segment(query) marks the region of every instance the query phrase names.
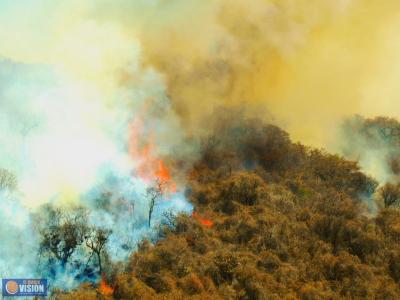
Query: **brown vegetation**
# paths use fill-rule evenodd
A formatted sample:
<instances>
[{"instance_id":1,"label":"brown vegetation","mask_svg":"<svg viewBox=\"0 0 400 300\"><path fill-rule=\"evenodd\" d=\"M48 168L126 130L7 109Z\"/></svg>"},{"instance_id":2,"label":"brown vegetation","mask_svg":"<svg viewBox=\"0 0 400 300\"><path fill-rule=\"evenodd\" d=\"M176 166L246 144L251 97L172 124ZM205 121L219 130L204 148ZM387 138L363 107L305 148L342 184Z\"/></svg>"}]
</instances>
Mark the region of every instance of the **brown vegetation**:
<instances>
[{"instance_id":1,"label":"brown vegetation","mask_svg":"<svg viewBox=\"0 0 400 300\"><path fill-rule=\"evenodd\" d=\"M123 269L114 268L108 272L108 282L115 289L112 296L94 292L96 288L83 287L68 294L54 293L56 299L94 299L98 297L106 299L334 299L400 299L400 210L387 204L374 217L369 213L363 201L371 198L377 186L376 182L362 173L354 162L291 142L286 133L274 126L264 126L256 122L248 122L236 127L220 128L213 137L203 143L203 156L195 165L188 176L189 184L187 195L194 205L197 213L213 222L213 226L205 226L196 218L182 215L172 220L174 226L165 226L159 230L161 238L155 245L145 240ZM379 190L385 198L387 187Z\"/></svg>"}]
</instances>

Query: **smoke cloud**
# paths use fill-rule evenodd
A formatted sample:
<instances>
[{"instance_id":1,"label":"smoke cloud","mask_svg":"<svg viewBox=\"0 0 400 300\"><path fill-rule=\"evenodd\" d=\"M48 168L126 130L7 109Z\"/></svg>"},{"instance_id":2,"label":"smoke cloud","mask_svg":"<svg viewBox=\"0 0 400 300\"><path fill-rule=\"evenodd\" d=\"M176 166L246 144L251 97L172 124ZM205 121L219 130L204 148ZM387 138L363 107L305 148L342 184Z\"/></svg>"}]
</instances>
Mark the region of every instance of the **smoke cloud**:
<instances>
[{"instance_id":1,"label":"smoke cloud","mask_svg":"<svg viewBox=\"0 0 400 300\"><path fill-rule=\"evenodd\" d=\"M28 51L17 41L9 41L2 49L3 58L0 62L0 99L1 107L0 138L2 146L0 152L0 166L4 171L1 176L15 176L16 185L3 184L0 196L1 224L0 274L4 277L32 277L40 275L53 279L51 285L69 289L87 278L78 277L86 269L75 264L61 265L53 264L49 265L41 258L40 247L41 233L44 229L40 221L54 222L53 217L46 217L46 207L50 206L67 212L83 206L88 211L87 220L88 225L113 230L106 247L111 260L125 260L143 238L155 239L157 227L164 213L190 212L191 206L186 200L180 186L164 195L155 208L152 217L152 229L148 224L149 203L145 191L159 176L163 180L172 180L163 158L174 150L177 155L184 151L178 119L171 107L162 75L153 69L142 65L140 44L135 38L125 35L117 25L103 24L90 20L82 20L61 34L54 36L50 29L42 28L47 43L43 45L43 40L33 40L32 34L40 34L34 30L28 34L28 28L15 28L22 36L23 42L32 41ZM74 252L71 260L76 261L88 255L83 247ZM7 9L20 20L20 8L9 2ZM143 167L155 171L146 176L140 173ZM151 153L143 154L143 149L151 146ZM15 21L3 16L5 23ZM4 38L8 38L8 32L1 32ZM159 174L158 165L162 166L163 173ZM10 44L16 48L8 52Z\"/></svg>"},{"instance_id":2,"label":"smoke cloud","mask_svg":"<svg viewBox=\"0 0 400 300\"><path fill-rule=\"evenodd\" d=\"M171 101L183 124L195 134L203 128L204 121L216 107L242 105L268 112L297 139L314 145L335 148L335 134L331 130L342 118L356 113L367 116L382 115L399 116L395 105L397 90L397 55L399 46L396 27L399 2L391 0L382 5L380 1L345 0L339 1L275 1L271 0L231 1L185 1L181 0L161 1L84 1L39 2L32 0L23 5L5 1L1 21L5 25L0 31L1 40L5 42L0 53L19 61L46 62L61 65L77 74L97 77L96 81L108 82L105 73L112 77L132 55L130 40L142 43L144 63L155 68L163 74ZM18 32L18 39L9 29ZM120 74L120 82L127 78Z\"/></svg>"},{"instance_id":3,"label":"smoke cloud","mask_svg":"<svg viewBox=\"0 0 400 300\"><path fill-rule=\"evenodd\" d=\"M156 174L179 175L178 170L164 170L164 161L171 157L186 164L196 157L196 141L211 130L213 122L210 118L219 107L244 108L248 117L271 119L288 131L295 140L344 153L338 130L343 119L356 113L370 117L380 114L400 118L397 79L400 71L398 21L399 2L395 0L382 1L344 0L279 1L271 0L195 0L39 1L35 0L17 1L5 0L0 3L0 167L16 175L18 186L13 189L6 189L0 194L1 232L0 274L26 276L35 273L35 253L39 238L33 233L31 216L39 212L42 206L50 203L55 206L84 205L91 209L90 223L115 227L109 250L114 259L123 259L128 251L121 251L121 240L132 240L132 245L149 232L144 224L148 206L143 194ZM167 210L187 211L191 209L182 194L182 183L177 179L178 188L169 199L157 208L156 220ZM98 199L109 190L120 191L120 195L111 195L110 210L98 206ZM363 165L380 178L385 170L367 167L375 160L365 158ZM131 232L126 233L126 222L135 219ZM133 204L135 216L125 214ZM17 252L21 268L15 270Z\"/></svg>"}]
</instances>

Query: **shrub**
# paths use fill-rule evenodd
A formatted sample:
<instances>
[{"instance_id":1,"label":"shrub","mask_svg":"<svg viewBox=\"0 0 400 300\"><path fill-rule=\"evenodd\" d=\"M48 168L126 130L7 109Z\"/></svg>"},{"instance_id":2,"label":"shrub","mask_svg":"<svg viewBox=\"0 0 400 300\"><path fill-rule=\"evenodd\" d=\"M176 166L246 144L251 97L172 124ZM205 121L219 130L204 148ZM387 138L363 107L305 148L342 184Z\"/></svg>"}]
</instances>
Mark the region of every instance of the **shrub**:
<instances>
[{"instance_id":1,"label":"shrub","mask_svg":"<svg viewBox=\"0 0 400 300\"><path fill-rule=\"evenodd\" d=\"M379 189L379 193L383 200L384 205L386 208L389 207L396 206L400 205L400 184L394 185L396 184L387 183Z\"/></svg>"},{"instance_id":2,"label":"shrub","mask_svg":"<svg viewBox=\"0 0 400 300\"><path fill-rule=\"evenodd\" d=\"M259 200L265 193L264 188L264 182L259 176L254 173L239 172L234 174L228 179L222 183L221 190L220 198L225 200L232 201L237 201L245 205L253 205L257 204Z\"/></svg>"},{"instance_id":3,"label":"shrub","mask_svg":"<svg viewBox=\"0 0 400 300\"><path fill-rule=\"evenodd\" d=\"M196 215L179 215L163 228L162 239L154 244L143 242L125 270L118 268L119 273L109 276L115 285L114 298L119 299L358 299L400 299L399 273L400 210L391 205L378 211L376 216L371 214L360 199L373 193L377 182L360 172L358 164L321 151L290 143L285 133L275 128L250 121L249 128L240 128L244 121L240 120L232 126L224 125L215 133L219 140L206 155L194 164L188 175L188 197L193 203ZM212 219L213 226L203 220L199 216Z\"/></svg>"},{"instance_id":4,"label":"shrub","mask_svg":"<svg viewBox=\"0 0 400 300\"><path fill-rule=\"evenodd\" d=\"M198 294L205 290L202 282L196 274L192 273L191 273L179 280L179 285L187 294L191 295Z\"/></svg>"},{"instance_id":5,"label":"shrub","mask_svg":"<svg viewBox=\"0 0 400 300\"><path fill-rule=\"evenodd\" d=\"M277 256L269 252L263 252L261 258L262 259L258 261L258 266L264 269L266 272L271 273L278 269L281 263L281 262Z\"/></svg>"},{"instance_id":6,"label":"shrub","mask_svg":"<svg viewBox=\"0 0 400 300\"><path fill-rule=\"evenodd\" d=\"M390 274L394 280L398 283L400 283L400 252L398 251L397 252L391 253L389 260L389 266Z\"/></svg>"},{"instance_id":7,"label":"shrub","mask_svg":"<svg viewBox=\"0 0 400 300\"><path fill-rule=\"evenodd\" d=\"M118 277L116 281L114 292L114 298L123 300L126 299L141 299L148 300L153 299L157 296L154 290L153 290L144 283L129 275L125 274Z\"/></svg>"},{"instance_id":8,"label":"shrub","mask_svg":"<svg viewBox=\"0 0 400 300\"><path fill-rule=\"evenodd\" d=\"M169 278L160 274L154 273L155 274L150 274L145 277L145 283L155 291L158 293L163 293L171 291L172 287L171 282L167 279Z\"/></svg>"}]
</instances>

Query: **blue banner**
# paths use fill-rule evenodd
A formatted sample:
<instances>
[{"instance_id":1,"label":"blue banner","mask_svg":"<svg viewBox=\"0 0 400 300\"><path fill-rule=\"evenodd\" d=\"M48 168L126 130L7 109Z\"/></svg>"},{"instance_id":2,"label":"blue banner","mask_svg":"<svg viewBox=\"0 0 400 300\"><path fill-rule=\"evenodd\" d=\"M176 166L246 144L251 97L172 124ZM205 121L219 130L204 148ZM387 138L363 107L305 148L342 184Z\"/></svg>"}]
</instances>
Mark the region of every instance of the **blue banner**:
<instances>
[{"instance_id":1,"label":"blue banner","mask_svg":"<svg viewBox=\"0 0 400 300\"><path fill-rule=\"evenodd\" d=\"M2 279L2 295L5 296L47 296L47 279Z\"/></svg>"}]
</instances>

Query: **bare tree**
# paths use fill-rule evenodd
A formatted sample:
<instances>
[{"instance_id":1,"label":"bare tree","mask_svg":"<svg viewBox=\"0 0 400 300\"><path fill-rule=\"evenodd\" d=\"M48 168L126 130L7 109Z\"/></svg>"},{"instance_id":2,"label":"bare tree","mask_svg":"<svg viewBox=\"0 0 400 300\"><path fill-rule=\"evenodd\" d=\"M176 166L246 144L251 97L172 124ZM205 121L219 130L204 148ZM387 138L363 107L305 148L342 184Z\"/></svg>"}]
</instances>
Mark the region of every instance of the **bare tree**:
<instances>
[{"instance_id":1,"label":"bare tree","mask_svg":"<svg viewBox=\"0 0 400 300\"><path fill-rule=\"evenodd\" d=\"M112 231L111 230L96 228L91 228L88 233L85 237L85 243L88 248L92 251L92 255L89 257L89 261L93 254L97 255L96 256L98 261L99 269L99 273L101 276L102 272L102 264L101 255L105 245L107 244L109 237L110 236Z\"/></svg>"},{"instance_id":2,"label":"bare tree","mask_svg":"<svg viewBox=\"0 0 400 300\"><path fill-rule=\"evenodd\" d=\"M146 189L146 198L148 199L149 203L148 225L150 228L151 224L151 221L153 212L155 207L160 199L161 199L164 192L165 181L163 181L159 179L157 179L155 183L151 186Z\"/></svg>"}]
</instances>

